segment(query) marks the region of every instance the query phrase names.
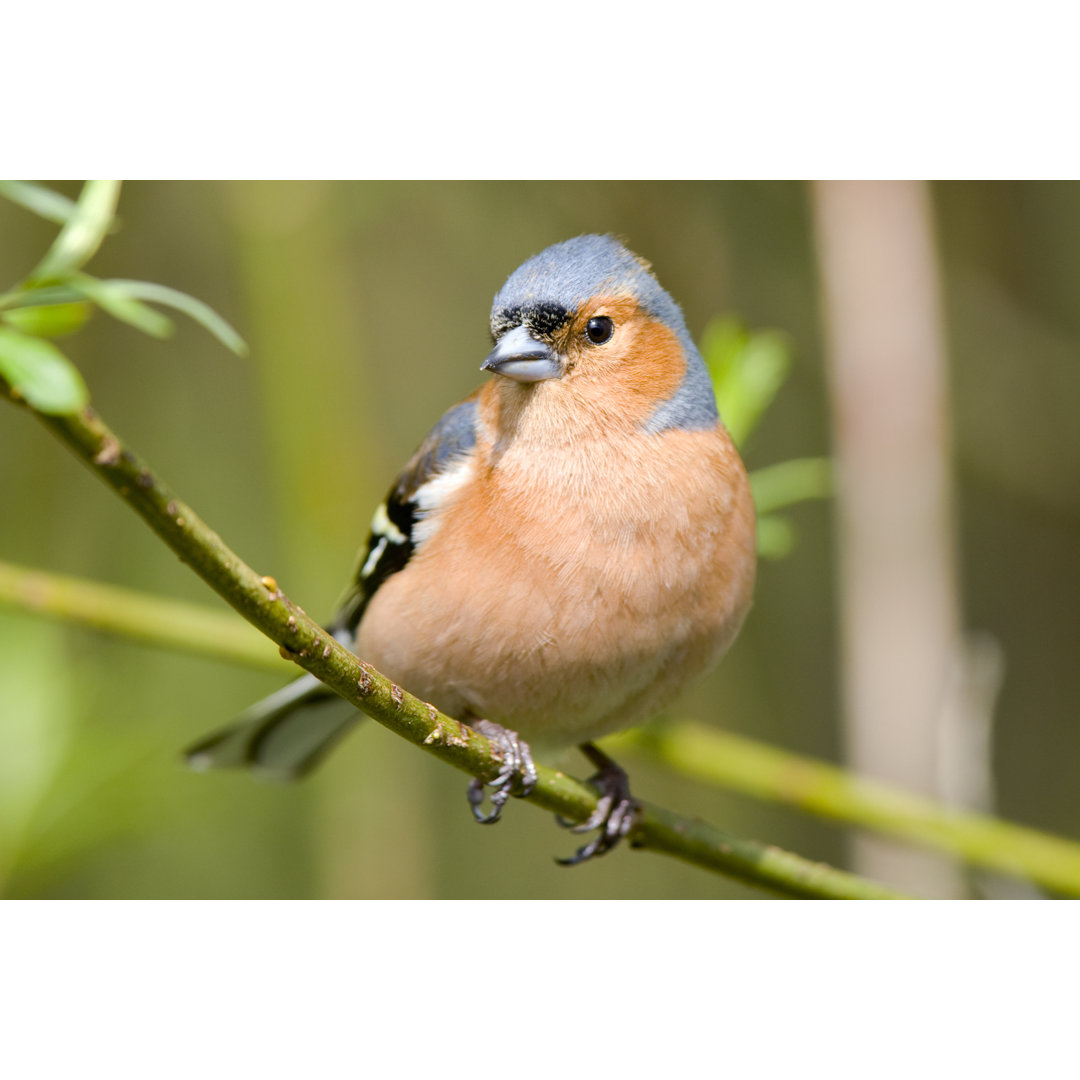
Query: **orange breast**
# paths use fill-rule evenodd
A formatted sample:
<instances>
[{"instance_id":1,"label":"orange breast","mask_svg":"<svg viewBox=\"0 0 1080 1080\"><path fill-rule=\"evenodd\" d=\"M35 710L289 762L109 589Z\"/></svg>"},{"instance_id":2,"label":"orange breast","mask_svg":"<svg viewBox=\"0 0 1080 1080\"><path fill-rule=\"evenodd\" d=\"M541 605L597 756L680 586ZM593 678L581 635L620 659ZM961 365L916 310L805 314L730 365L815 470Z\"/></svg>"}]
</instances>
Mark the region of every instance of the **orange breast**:
<instances>
[{"instance_id":1,"label":"orange breast","mask_svg":"<svg viewBox=\"0 0 1080 1080\"><path fill-rule=\"evenodd\" d=\"M580 743L645 719L716 662L734 638L750 605L755 565L754 515L746 473L725 431L668 431L655 436L627 435L584 440L543 456L524 443L495 451L493 441L481 441L468 477L430 523L432 532L403 571L389 578L373 598L359 628L357 653L411 691L454 716L494 719L539 745Z\"/></svg>"}]
</instances>

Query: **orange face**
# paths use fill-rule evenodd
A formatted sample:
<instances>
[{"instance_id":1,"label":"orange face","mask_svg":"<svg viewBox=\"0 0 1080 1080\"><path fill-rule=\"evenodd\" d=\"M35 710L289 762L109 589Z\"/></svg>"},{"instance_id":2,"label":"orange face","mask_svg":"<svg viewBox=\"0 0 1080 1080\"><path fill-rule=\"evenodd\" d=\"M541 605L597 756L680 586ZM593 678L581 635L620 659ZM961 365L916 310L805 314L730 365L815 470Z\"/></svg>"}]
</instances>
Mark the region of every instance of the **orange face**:
<instances>
[{"instance_id":1,"label":"orange face","mask_svg":"<svg viewBox=\"0 0 1080 1080\"><path fill-rule=\"evenodd\" d=\"M647 313L630 296L608 295L594 298L582 306L571 320L552 336L552 345L563 360L564 372L559 382L599 404L602 399L617 402L626 419L640 422L654 410L657 402L674 394L686 372L686 361L683 349L675 333Z\"/></svg>"}]
</instances>

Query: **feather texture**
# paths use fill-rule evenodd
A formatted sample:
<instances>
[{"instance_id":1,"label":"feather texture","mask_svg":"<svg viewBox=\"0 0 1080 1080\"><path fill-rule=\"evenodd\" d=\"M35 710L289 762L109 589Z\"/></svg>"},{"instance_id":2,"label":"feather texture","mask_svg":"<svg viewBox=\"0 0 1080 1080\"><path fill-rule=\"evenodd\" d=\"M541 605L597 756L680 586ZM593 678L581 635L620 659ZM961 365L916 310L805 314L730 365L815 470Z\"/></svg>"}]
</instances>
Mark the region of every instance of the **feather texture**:
<instances>
[{"instance_id":1,"label":"feather texture","mask_svg":"<svg viewBox=\"0 0 1080 1080\"><path fill-rule=\"evenodd\" d=\"M717 414L711 383L677 306L642 261L609 237L582 237L549 249L525 263L497 294L492 313L494 379L444 415L408 462L373 518L371 532L331 629L375 668L453 717L493 721L542 746L581 743L648 718L715 663L732 642L750 606L755 572L754 511L745 469ZM192 749L192 763L204 767L248 764L277 775L298 775L313 766L359 715L307 676L243 713L236 724ZM599 318L606 332L598 342L589 337L589 323Z\"/></svg>"}]
</instances>

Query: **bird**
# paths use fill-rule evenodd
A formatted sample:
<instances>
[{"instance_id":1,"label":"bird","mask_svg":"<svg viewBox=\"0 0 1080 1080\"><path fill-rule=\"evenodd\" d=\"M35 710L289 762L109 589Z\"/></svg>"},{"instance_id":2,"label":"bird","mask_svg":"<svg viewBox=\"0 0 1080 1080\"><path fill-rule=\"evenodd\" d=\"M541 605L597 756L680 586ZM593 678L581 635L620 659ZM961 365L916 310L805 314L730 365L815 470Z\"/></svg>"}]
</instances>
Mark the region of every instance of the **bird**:
<instances>
[{"instance_id":1,"label":"bird","mask_svg":"<svg viewBox=\"0 0 1080 1080\"><path fill-rule=\"evenodd\" d=\"M511 794L526 796L537 782L533 751L578 746L598 771L590 780L600 793L596 812L584 823L559 823L595 836L562 862L573 865L608 852L630 831L639 811L625 772L594 742L602 736L640 724L662 710L689 684L709 671L732 644L751 605L756 567L755 515L746 469L719 415L713 384L680 309L644 260L612 234L585 234L555 244L526 260L496 292L489 317L493 346L480 367L492 378L442 416L401 471L374 517L349 585L327 630L394 683L492 739L503 766L490 786L474 777L467 798L478 822L495 823ZM310 674L295 680L186 752L194 768L244 767L290 780L308 773L362 716Z\"/></svg>"}]
</instances>

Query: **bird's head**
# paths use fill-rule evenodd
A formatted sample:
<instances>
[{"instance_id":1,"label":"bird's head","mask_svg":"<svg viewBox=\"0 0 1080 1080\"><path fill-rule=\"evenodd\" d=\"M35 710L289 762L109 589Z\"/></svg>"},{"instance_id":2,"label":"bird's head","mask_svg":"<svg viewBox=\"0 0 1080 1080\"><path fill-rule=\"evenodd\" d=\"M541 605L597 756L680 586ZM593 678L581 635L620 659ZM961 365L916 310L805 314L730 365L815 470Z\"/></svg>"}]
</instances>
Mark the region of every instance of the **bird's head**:
<instances>
[{"instance_id":1,"label":"bird's head","mask_svg":"<svg viewBox=\"0 0 1080 1080\"><path fill-rule=\"evenodd\" d=\"M509 278L494 299L490 322L495 344L481 368L518 384L554 383L594 399L604 394L647 429L712 427L718 422L712 385L677 304L655 279L647 263L610 235L583 235L550 247L526 261Z\"/></svg>"}]
</instances>

